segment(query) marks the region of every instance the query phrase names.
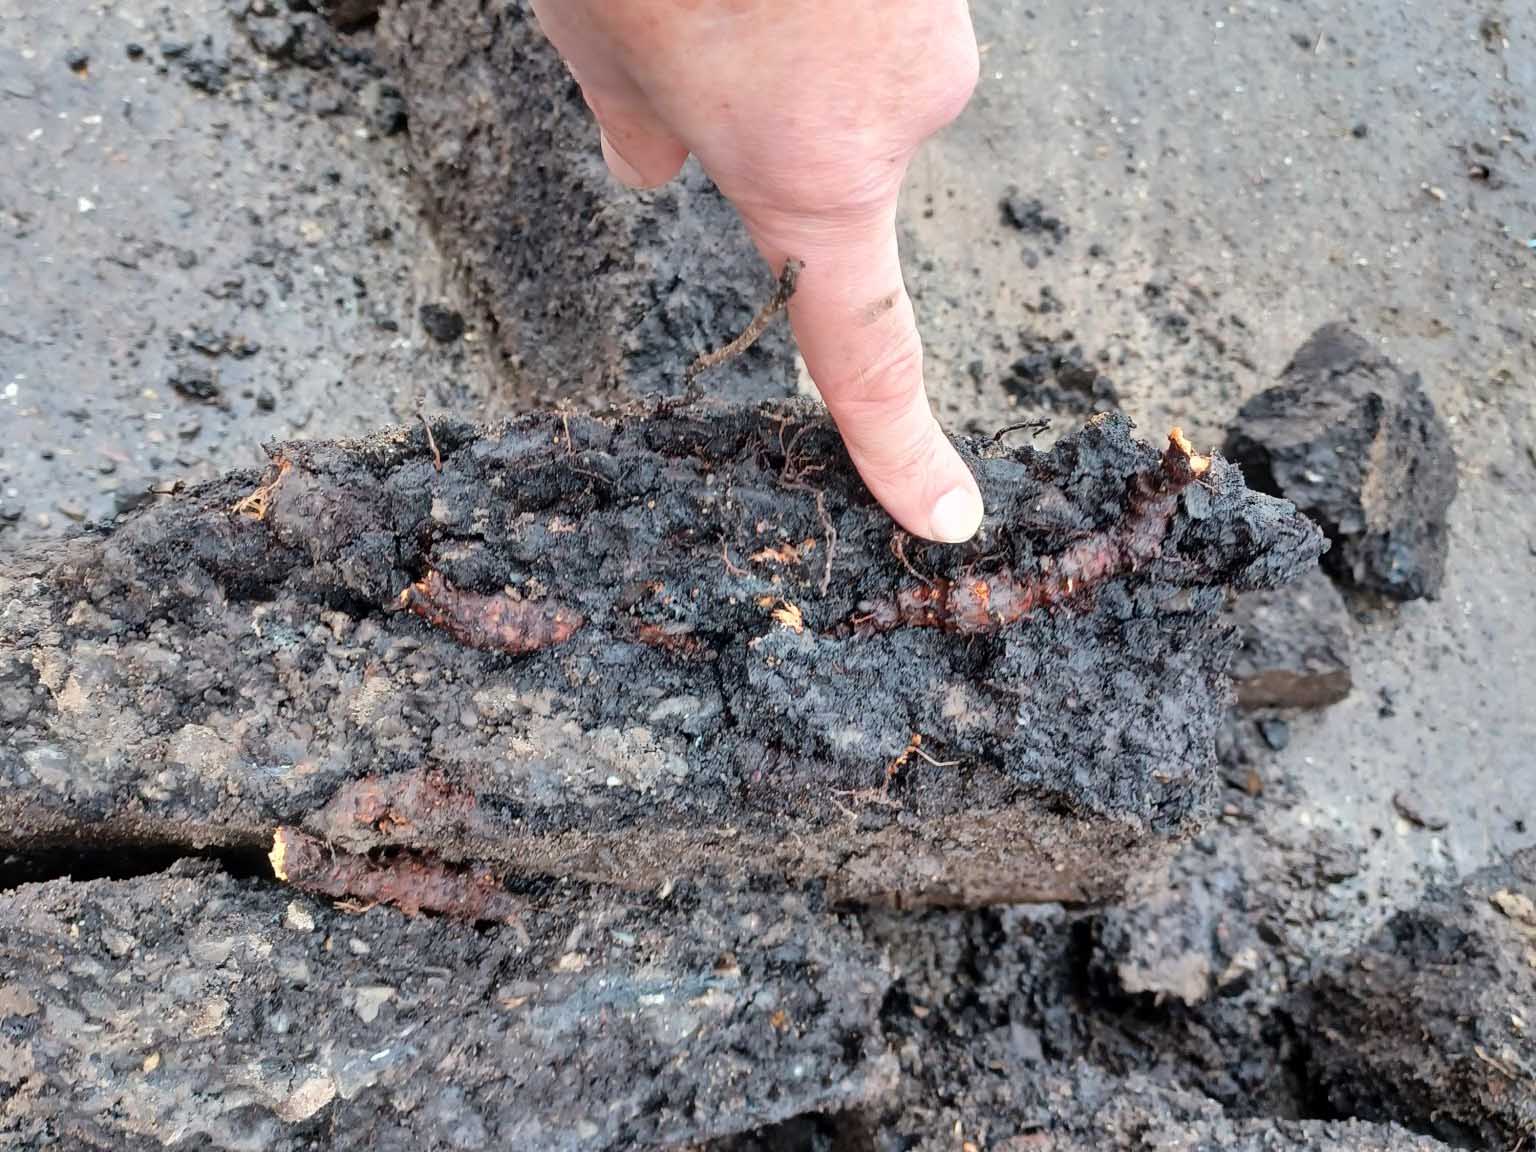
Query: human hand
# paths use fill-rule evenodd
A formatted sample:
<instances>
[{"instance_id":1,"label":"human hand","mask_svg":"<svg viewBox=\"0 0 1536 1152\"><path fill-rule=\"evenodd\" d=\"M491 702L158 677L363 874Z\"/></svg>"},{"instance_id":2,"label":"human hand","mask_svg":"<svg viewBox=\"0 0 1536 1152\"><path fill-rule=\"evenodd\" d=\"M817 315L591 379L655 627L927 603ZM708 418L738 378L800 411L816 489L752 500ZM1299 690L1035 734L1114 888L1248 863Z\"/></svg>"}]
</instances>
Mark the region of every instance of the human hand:
<instances>
[{"instance_id":1,"label":"human hand","mask_svg":"<svg viewBox=\"0 0 1536 1152\"><path fill-rule=\"evenodd\" d=\"M921 343L901 274L895 225L898 193L909 162L922 142L960 113L975 86L979 58L966 0L532 0L541 25L568 62L600 125L602 150L613 175L632 187L653 187L673 179L691 152L740 213L760 253L777 270L788 257L803 263L788 313L803 357L867 486L898 523L916 535L948 542L965 541L979 528L983 507L976 483L932 415L924 388Z\"/></svg>"}]
</instances>

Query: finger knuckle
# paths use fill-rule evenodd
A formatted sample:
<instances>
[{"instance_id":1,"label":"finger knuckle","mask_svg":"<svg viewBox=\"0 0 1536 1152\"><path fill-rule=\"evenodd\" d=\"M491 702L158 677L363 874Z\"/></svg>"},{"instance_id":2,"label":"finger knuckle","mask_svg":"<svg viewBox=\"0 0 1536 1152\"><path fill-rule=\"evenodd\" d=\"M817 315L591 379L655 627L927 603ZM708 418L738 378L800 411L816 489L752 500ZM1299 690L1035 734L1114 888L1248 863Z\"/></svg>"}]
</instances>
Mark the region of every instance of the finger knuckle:
<instances>
[{"instance_id":1,"label":"finger knuckle","mask_svg":"<svg viewBox=\"0 0 1536 1152\"><path fill-rule=\"evenodd\" d=\"M934 17L940 23L934 46L927 59L923 89L927 114L931 119L927 126L932 132L957 118L972 97L980 77L980 51L968 13L963 4L943 15Z\"/></svg>"},{"instance_id":2,"label":"finger knuckle","mask_svg":"<svg viewBox=\"0 0 1536 1152\"><path fill-rule=\"evenodd\" d=\"M947 68L944 83L945 90L942 102L947 113L945 119L946 123L958 116L969 102L979 82L980 74L980 57L978 45L973 35L968 32L965 36L958 37L952 61Z\"/></svg>"}]
</instances>

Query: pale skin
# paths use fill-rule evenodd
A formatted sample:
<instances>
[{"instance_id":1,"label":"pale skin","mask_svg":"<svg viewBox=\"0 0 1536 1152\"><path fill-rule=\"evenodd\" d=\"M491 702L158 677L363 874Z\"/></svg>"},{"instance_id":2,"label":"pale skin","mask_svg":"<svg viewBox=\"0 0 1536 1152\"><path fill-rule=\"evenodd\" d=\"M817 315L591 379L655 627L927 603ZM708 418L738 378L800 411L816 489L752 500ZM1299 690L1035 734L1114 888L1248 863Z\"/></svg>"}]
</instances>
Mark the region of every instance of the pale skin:
<instances>
[{"instance_id":1,"label":"pale skin","mask_svg":"<svg viewBox=\"0 0 1536 1152\"><path fill-rule=\"evenodd\" d=\"M958 544L976 534L984 511L976 483L935 420L924 387L922 345L897 256L896 209L901 182L918 147L963 110L978 76L977 44L964 0L533 0L540 24L569 64L600 126L600 145L613 176L633 188L655 187L673 179L691 153L736 207L760 253L775 270L789 257L803 263L788 313L801 353L867 486L902 528L921 537Z\"/></svg>"}]
</instances>

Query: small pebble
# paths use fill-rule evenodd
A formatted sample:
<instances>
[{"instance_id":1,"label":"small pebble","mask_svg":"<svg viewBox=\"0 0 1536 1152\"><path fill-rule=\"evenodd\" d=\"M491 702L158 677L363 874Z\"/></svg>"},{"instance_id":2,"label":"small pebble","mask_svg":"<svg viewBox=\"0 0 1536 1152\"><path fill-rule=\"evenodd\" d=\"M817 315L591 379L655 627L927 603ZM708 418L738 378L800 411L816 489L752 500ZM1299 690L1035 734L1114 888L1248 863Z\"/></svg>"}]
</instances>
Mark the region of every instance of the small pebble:
<instances>
[{"instance_id":1,"label":"small pebble","mask_svg":"<svg viewBox=\"0 0 1536 1152\"><path fill-rule=\"evenodd\" d=\"M216 372L206 365L194 363L183 363L176 366L167 382L174 391L189 399L209 402L217 399L221 392Z\"/></svg>"},{"instance_id":2,"label":"small pebble","mask_svg":"<svg viewBox=\"0 0 1536 1152\"><path fill-rule=\"evenodd\" d=\"M465 321L460 313L441 304L430 303L420 306L419 315L423 326L431 337L439 343L449 343L459 340L463 335L465 328Z\"/></svg>"},{"instance_id":3,"label":"small pebble","mask_svg":"<svg viewBox=\"0 0 1536 1152\"><path fill-rule=\"evenodd\" d=\"M1398 791L1392 798L1393 807L1399 816L1412 825L1430 831L1440 831L1445 829L1449 822L1445 817L1430 811L1416 796L1404 791Z\"/></svg>"},{"instance_id":4,"label":"small pebble","mask_svg":"<svg viewBox=\"0 0 1536 1152\"><path fill-rule=\"evenodd\" d=\"M89 53L79 48L72 48L64 55L64 60L70 70L79 73L83 73L87 70L90 59Z\"/></svg>"},{"instance_id":5,"label":"small pebble","mask_svg":"<svg viewBox=\"0 0 1536 1152\"><path fill-rule=\"evenodd\" d=\"M1259 721L1258 726L1265 743L1274 751L1282 751L1288 747L1291 735L1289 723L1282 719L1268 719Z\"/></svg>"},{"instance_id":6,"label":"small pebble","mask_svg":"<svg viewBox=\"0 0 1536 1152\"><path fill-rule=\"evenodd\" d=\"M145 50L143 46L136 42L130 42L125 45L125 51L128 58L132 60L139 60L144 56Z\"/></svg>"},{"instance_id":7,"label":"small pebble","mask_svg":"<svg viewBox=\"0 0 1536 1152\"><path fill-rule=\"evenodd\" d=\"M364 1023L371 1023L376 1020L383 1005L396 997L395 988L380 985L358 988L355 992L355 1012Z\"/></svg>"}]
</instances>

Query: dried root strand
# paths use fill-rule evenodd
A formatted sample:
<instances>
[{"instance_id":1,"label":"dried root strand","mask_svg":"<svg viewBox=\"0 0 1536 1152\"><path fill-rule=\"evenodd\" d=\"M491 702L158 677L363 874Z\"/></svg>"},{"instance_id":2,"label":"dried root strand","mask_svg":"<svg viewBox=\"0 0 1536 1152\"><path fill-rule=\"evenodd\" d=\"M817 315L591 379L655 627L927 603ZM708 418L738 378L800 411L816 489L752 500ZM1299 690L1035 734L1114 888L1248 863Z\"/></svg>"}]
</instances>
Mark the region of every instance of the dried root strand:
<instances>
[{"instance_id":1,"label":"dried root strand","mask_svg":"<svg viewBox=\"0 0 1536 1152\"><path fill-rule=\"evenodd\" d=\"M795 291L798 274L802 267L801 261L787 259L782 268L774 294L766 306L757 313L742 332L728 344L716 350L702 354L685 372L685 383L691 385L705 372L746 352L764 333L775 316L787 306Z\"/></svg>"},{"instance_id":2,"label":"dried root strand","mask_svg":"<svg viewBox=\"0 0 1536 1152\"><path fill-rule=\"evenodd\" d=\"M931 628L971 635L999 632L1036 610L1068 603L1108 580L1135 571L1159 556L1182 492L1210 471L1211 459L1195 453L1180 429L1174 428L1158 468L1134 476L1128 487L1125 516L1118 524L1083 539L1057 555L1042 560L1039 573L1025 577L1004 573L986 578L926 581L900 588L893 599L871 604L853 622L857 632L872 633L903 627Z\"/></svg>"},{"instance_id":3,"label":"dried root strand","mask_svg":"<svg viewBox=\"0 0 1536 1152\"><path fill-rule=\"evenodd\" d=\"M304 891L365 907L388 904L411 916L427 913L473 922L516 922L525 910L524 902L505 890L499 877L486 868L464 869L412 854L400 854L377 863L366 856L332 850L327 844L296 829L281 827L276 830L269 858L276 879Z\"/></svg>"},{"instance_id":4,"label":"dried root strand","mask_svg":"<svg viewBox=\"0 0 1536 1152\"><path fill-rule=\"evenodd\" d=\"M435 471L441 473L443 466L442 456L436 441L431 422L424 413L418 409L417 415L421 422L425 431L425 437L432 456Z\"/></svg>"},{"instance_id":5,"label":"dried root strand","mask_svg":"<svg viewBox=\"0 0 1536 1152\"><path fill-rule=\"evenodd\" d=\"M662 649L683 660L705 661L714 660L717 654L706 642L694 633L692 626L678 623L640 623L635 630L635 639L648 646Z\"/></svg>"},{"instance_id":6,"label":"dried root strand","mask_svg":"<svg viewBox=\"0 0 1536 1152\"><path fill-rule=\"evenodd\" d=\"M273 492L292 466L288 460L279 458L276 462L277 473L248 495L235 502L230 508L230 512L259 522L265 520L268 511L270 499Z\"/></svg>"},{"instance_id":7,"label":"dried root strand","mask_svg":"<svg viewBox=\"0 0 1536 1152\"><path fill-rule=\"evenodd\" d=\"M441 573L431 570L424 579L405 588L398 601L401 607L472 648L516 654L525 654L564 644L584 625L584 618L578 613L558 603L517 599L504 592L488 595L461 591L451 587Z\"/></svg>"}]
</instances>

